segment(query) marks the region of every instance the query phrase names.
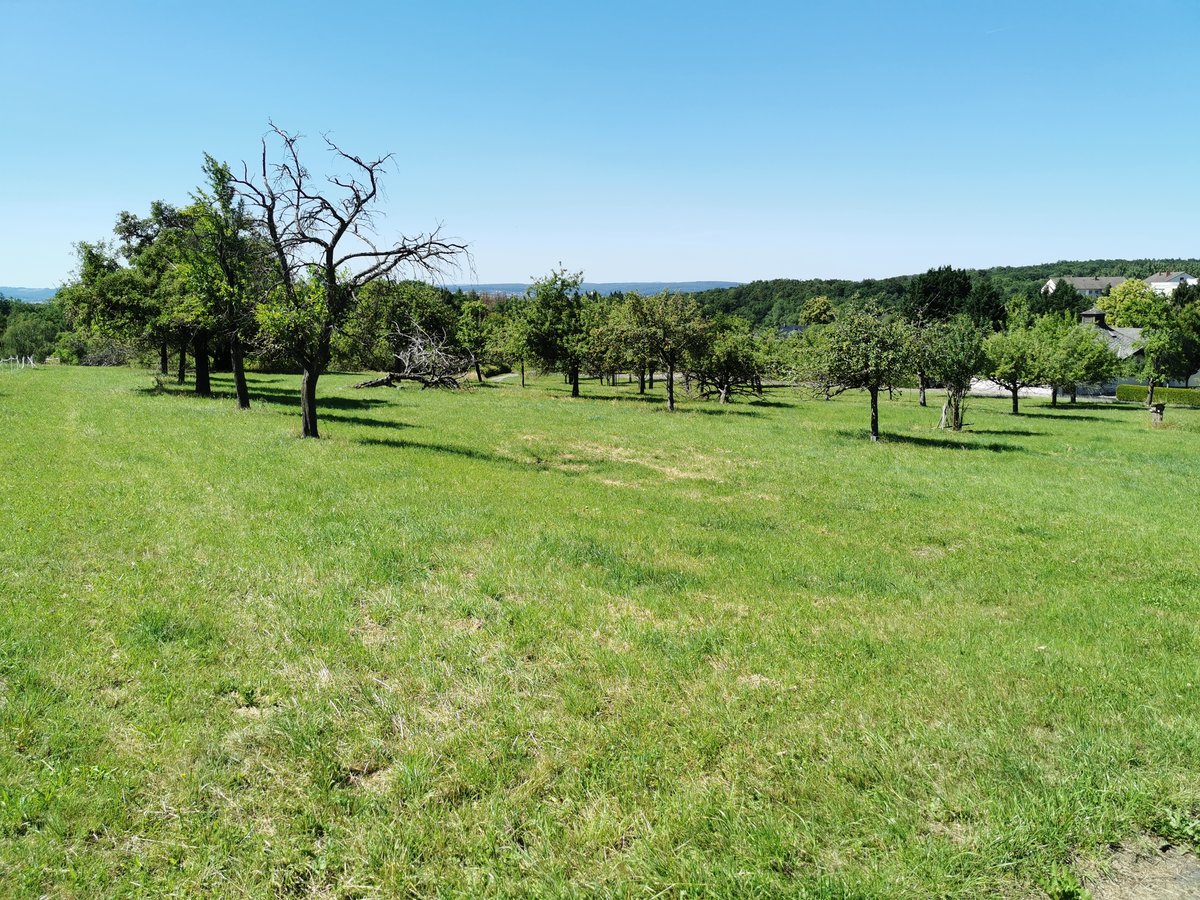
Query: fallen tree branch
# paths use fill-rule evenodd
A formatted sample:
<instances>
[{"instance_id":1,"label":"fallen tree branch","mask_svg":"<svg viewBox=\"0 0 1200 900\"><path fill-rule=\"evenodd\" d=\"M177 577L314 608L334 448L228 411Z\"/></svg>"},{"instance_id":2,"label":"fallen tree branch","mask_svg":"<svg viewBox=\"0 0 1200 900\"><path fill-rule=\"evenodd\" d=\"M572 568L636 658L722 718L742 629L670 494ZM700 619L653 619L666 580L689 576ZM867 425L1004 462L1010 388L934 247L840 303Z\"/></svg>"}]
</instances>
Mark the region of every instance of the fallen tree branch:
<instances>
[{"instance_id":1,"label":"fallen tree branch","mask_svg":"<svg viewBox=\"0 0 1200 900\"><path fill-rule=\"evenodd\" d=\"M403 381L412 381L422 384L422 389L431 388L449 388L456 389L461 387L459 377L446 374L432 374L428 375L391 372L382 377L361 382L352 386L356 388L387 387L399 387Z\"/></svg>"}]
</instances>

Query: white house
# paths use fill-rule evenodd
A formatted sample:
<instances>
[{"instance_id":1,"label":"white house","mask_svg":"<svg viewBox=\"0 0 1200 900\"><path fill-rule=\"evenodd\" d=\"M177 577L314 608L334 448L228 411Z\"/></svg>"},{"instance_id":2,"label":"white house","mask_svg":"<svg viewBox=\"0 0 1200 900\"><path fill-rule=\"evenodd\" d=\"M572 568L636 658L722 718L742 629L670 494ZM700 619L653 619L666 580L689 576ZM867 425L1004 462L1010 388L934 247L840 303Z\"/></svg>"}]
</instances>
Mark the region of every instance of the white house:
<instances>
[{"instance_id":1,"label":"white house","mask_svg":"<svg viewBox=\"0 0 1200 900\"><path fill-rule=\"evenodd\" d=\"M1062 276L1057 276L1048 280L1041 290L1043 294L1053 294L1060 283L1066 283L1072 286L1082 295L1089 298L1094 298L1106 295L1115 287L1126 281L1126 277L1118 276L1088 276L1084 277Z\"/></svg>"},{"instance_id":2,"label":"white house","mask_svg":"<svg viewBox=\"0 0 1200 900\"><path fill-rule=\"evenodd\" d=\"M1159 272L1149 276L1145 281L1155 292L1165 296L1172 295L1181 284L1196 285L1200 279L1184 272Z\"/></svg>"}]
</instances>

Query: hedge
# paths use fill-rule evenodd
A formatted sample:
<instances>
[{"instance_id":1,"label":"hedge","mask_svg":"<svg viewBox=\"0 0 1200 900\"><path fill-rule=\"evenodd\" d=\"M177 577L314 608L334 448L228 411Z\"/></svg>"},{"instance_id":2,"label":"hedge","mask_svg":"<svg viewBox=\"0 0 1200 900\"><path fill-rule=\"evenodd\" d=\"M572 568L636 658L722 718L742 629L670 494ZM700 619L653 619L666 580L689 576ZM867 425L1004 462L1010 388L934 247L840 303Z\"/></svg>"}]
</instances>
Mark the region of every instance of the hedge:
<instances>
[{"instance_id":1,"label":"hedge","mask_svg":"<svg viewBox=\"0 0 1200 900\"><path fill-rule=\"evenodd\" d=\"M1175 405L1200 407L1200 389L1182 388L1156 387L1154 394L1155 401ZM1116 393L1117 400L1145 403L1147 397L1148 389L1146 385L1123 384L1117 386Z\"/></svg>"}]
</instances>

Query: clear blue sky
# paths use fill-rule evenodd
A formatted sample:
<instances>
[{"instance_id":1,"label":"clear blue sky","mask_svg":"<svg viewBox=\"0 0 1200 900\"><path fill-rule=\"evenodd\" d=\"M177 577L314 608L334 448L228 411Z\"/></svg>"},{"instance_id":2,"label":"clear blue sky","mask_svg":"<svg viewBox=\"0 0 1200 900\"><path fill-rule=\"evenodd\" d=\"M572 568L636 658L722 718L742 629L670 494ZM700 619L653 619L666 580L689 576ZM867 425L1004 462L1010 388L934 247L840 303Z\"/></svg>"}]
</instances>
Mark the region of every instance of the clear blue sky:
<instances>
[{"instance_id":1,"label":"clear blue sky","mask_svg":"<svg viewBox=\"0 0 1200 900\"><path fill-rule=\"evenodd\" d=\"M933 265L987 266L1074 258L1200 255L1197 175L1200 1L1038 2L539 3L92 2L0 0L0 285L55 286L70 274L72 241L106 237L118 210L145 211L153 198L183 202L198 180L204 150L233 163L254 156L268 119L304 134L318 166L322 131L360 154L395 153L383 230L418 231L439 223L471 244L475 270L449 280L524 281L561 263L597 281L879 276L918 271Z\"/></svg>"}]
</instances>

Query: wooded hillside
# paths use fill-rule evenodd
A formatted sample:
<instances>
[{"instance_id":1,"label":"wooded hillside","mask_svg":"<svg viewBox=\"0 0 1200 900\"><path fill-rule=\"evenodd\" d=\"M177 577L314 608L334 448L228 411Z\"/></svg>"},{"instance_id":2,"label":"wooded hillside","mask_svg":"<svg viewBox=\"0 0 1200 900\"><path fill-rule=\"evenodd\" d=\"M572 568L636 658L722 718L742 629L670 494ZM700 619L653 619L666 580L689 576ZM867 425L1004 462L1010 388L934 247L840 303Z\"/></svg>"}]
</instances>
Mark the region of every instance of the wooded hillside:
<instances>
[{"instance_id":1,"label":"wooded hillside","mask_svg":"<svg viewBox=\"0 0 1200 900\"><path fill-rule=\"evenodd\" d=\"M758 325L796 324L803 305L813 297L825 295L837 306L873 299L886 307L897 306L913 274L880 279L851 280L839 279L774 279L696 293L697 299L707 311L736 314ZM1057 276L1122 276L1141 279L1157 271L1185 271L1200 275L1200 259L1111 259L1107 260L1062 261L1024 266L1005 266L970 271L973 277L988 276L1004 298L1021 293L1033 298L1049 278Z\"/></svg>"}]
</instances>

